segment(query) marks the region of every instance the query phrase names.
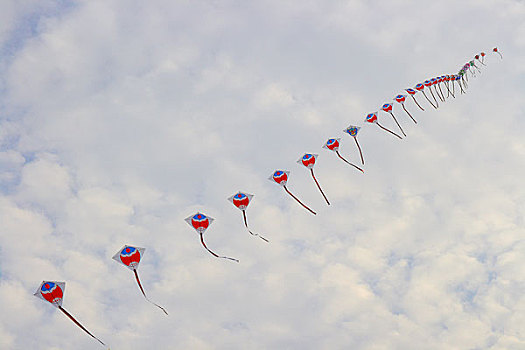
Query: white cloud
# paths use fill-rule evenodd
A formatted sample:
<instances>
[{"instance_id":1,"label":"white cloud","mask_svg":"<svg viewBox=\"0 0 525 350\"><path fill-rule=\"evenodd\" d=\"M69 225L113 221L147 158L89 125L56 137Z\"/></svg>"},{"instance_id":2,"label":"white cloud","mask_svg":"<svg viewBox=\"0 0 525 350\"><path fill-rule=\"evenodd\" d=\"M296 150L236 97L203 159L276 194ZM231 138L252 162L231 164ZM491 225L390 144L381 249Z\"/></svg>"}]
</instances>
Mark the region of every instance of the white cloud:
<instances>
[{"instance_id":1,"label":"white cloud","mask_svg":"<svg viewBox=\"0 0 525 350\"><path fill-rule=\"evenodd\" d=\"M81 2L65 6L50 1L39 7L3 3L0 42L10 47L3 64L0 133L0 307L9 317L0 322L0 348L92 348L96 343L60 313L30 295L43 279L63 280L67 283L64 307L112 348L243 349L277 348L336 349L517 349L523 346L523 230L524 189L522 79L524 47L517 34L522 31L525 8L522 2L505 0L433 3L341 1L277 2L184 2L158 1L142 3L115 0ZM479 49L489 53L482 74L469 80L469 91L445 102L435 111L418 95L425 113L408 100L407 107L418 121L416 126L396 105L393 111L409 136L402 142L376 127L363 124L364 116L409 86L435 75L454 72ZM131 273L110 258L125 243L147 248L139 272L147 295L170 312L168 317L143 299ZM341 131L350 124L363 125L359 139L366 161L364 176L321 147L328 137L342 137L341 155L359 163L356 145ZM219 253L241 259L239 264L215 259L200 246L199 237L182 219L198 210L216 218L204 236L209 248ZM250 228L271 240L268 244L246 232L240 212L225 199L240 189L256 195L247 211ZM313 217L267 178L274 169L290 169L289 189L319 214ZM315 173L332 204L328 208L307 171L294 162L304 152L319 153ZM394 120L381 112L380 122L395 130ZM489 51L494 44L503 51L504 61ZM28 17L35 30L19 32Z\"/></svg>"}]
</instances>

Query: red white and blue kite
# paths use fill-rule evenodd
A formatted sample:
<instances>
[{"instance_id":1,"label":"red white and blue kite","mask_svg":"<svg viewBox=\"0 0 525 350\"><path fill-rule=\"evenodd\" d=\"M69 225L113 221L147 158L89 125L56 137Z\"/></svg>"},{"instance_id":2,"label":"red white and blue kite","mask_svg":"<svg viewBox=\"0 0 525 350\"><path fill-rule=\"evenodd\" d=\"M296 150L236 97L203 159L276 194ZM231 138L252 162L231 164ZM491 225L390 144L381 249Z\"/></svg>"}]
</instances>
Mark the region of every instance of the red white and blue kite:
<instances>
[{"instance_id":1,"label":"red white and blue kite","mask_svg":"<svg viewBox=\"0 0 525 350\"><path fill-rule=\"evenodd\" d=\"M359 151L360 156L362 164L363 166L364 164L364 160L361 148L359 144L357 139L357 135L360 129L360 127L352 125L351 125L342 131L353 137Z\"/></svg>"},{"instance_id":2,"label":"red white and blue kite","mask_svg":"<svg viewBox=\"0 0 525 350\"><path fill-rule=\"evenodd\" d=\"M330 203L324 193L314 174L314 170L313 169L316 162L316 160L318 156L317 154L312 154L306 153L297 161L300 165L301 164L310 170L313 179L318 188L322 195L328 205L330 205Z\"/></svg>"},{"instance_id":3,"label":"red white and blue kite","mask_svg":"<svg viewBox=\"0 0 525 350\"><path fill-rule=\"evenodd\" d=\"M311 209L303 203L294 195L290 192L286 186L287 184L289 172L290 171L276 170L268 179L284 188L285 191L302 206L315 216L316 212Z\"/></svg>"},{"instance_id":4,"label":"red white and blue kite","mask_svg":"<svg viewBox=\"0 0 525 350\"><path fill-rule=\"evenodd\" d=\"M346 163L352 166L358 170L364 173L364 170L356 165L350 162L340 155L339 151L340 143L340 138L332 138L327 140L325 144L324 143L323 148L330 150L336 153L338 157Z\"/></svg>"},{"instance_id":5,"label":"red white and blue kite","mask_svg":"<svg viewBox=\"0 0 525 350\"><path fill-rule=\"evenodd\" d=\"M201 243L206 250L211 254L216 257L230 260L234 261L239 262L239 260L234 258L224 256L220 256L209 249L206 245L203 238L204 233L214 220L213 218L209 217L204 214L198 212L192 215L184 220L199 233Z\"/></svg>"},{"instance_id":6,"label":"red white and blue kite","mask_svg":"<svg viewBox=\"0 0 525 350\"><path fill-rule=\"evenodd\" d=\"M392 131L381 125L378 121L378 119L377 112L372 112L367 115L365 119L365 122L367 122L371 124L375 124L379 126L382 129L399 138L400 139L402 139L402 137L396 133Z\"/></svg>"},{"instance_id":7,"label":"red white and blue kite","mask_svg":"<svg viewBox=\"0 0 525 350\"><path fill-rule=\"evenodd\" d=\"M62 303L65 290L65 282L49 281L43 281L34 294L37 297L43 300L48 302L60 310L72 321L79 327L83 330L93 338L103 345L105 345L101 340L96 337L91 333L81 324L68 312L62 307Z\"/></svg>"},{"instance_id":8,"label":"red white and blue kite","mask_svg":"<svg viewBox=\"0 0 525 350\"><path fill-rule=\"evenodd\" d=\"M242 211L244 223L246 228L251 235L256 236L267 242L269 241L261 235L254 233L249 229L247 221L247 217L245 212L252 199L254 195L246 193L240 192L240 191L227 199L235 206Z\"/></svg>"},{"instance_id":9,"label":"red white and blue kite","mask_svg":"<svg viewBox=\"0 0 525 350\"><path fill-rule=\"evenodd\" d=\"M167 316L168 314L164 308L150 300L146 295L139 278L137 270L145 250L145 248L143 248L132 246L126 245L118 251L112 258L119 263L122 264L132 270L135 276L138 285L143 295L147 301L161 309Z\"/></svg>"}]
</instances>

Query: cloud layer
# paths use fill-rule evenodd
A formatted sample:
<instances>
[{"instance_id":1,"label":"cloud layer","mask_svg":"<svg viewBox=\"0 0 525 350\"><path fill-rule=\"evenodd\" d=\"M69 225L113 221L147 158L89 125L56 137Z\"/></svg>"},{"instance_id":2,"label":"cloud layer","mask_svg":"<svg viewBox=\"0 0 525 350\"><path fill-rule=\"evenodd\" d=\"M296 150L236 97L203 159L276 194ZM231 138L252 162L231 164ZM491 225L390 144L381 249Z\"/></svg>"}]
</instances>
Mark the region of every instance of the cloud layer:
<instances>
[{"instance_id":1,"label":"cloud layer","mask_svg":"<svg viewBox=\"0 0 525 350\"><path fill-rule=\"evenodd\" d=\"M421 2L389 1L215 2L105 0L72 2L48 1L22 6L11 0L2 5L0 83L0 308L6 316L0 322L0 348L91 349L98 345L55 309L30 295L43 279L66 281L64 307L112 348L152 349L519 349L525 347L524 236L525 189L521 183L525 169L524 108L525 7L523 2L506 0ZM350 124L362 125L364 117L405 89L434 76L455 72L480 49L488 52L495 45L503 51L504 60L490 53L480 75L469 80L469 91L433 109L421 98L425 113L408 100L407 107L418 121L416 126L396 105L394 111L409 137L399 141L373 125L363 125L359 138L366 161L364 176L321 147L328 137L342 137L341 155L358 162L356 146L342 130ZM146 293L170 312L168 317L144 301L131 272L110 259L124 243L147 248L139 271ZM219 253L241 259L239 264L215 259L200 246L197 234L182 220L198 210L216 219L205 235L208 246ZM256 194L247 212L252 229L270 239L268 244L246 233L240 212L225 199L239 190ZM313 217L266 178L276 169L291 170L289 189L319 213ZM307 170L294 162L305 152L319 153L315 173L332 204L327 208ZM380 112L381 123L395 129L392 118Z\"/></svg>"}]
</instances>

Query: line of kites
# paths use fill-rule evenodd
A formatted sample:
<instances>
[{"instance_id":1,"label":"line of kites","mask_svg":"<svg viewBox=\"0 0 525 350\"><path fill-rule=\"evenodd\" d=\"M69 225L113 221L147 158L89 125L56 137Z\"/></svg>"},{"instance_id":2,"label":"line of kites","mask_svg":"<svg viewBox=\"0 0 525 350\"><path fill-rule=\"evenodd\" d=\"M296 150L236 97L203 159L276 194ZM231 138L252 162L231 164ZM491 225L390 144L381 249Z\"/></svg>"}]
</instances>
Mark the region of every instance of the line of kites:
<instances>
[{"instance_id":1,"label":"line of kites","mask_svg":"<svg viewBox=\"0 0 525 350\"><path fill-rule=\"evenodd\" d=\"M454 82L457 84L462 95L468 87L468 71L474 77L481 72L475 61L485 66L485 52L481 52L461 68L457 74L440 76L417 84L414 89L410 88L405 89L408 95L402 94L397 95L394 100L399 103L408 116L417 124L417 122L405 107L406 98L410 96L416 105L424 112L424 109L415 98L416 92L421 92L432 107L437 109L439 105L438 99L443 102L450 96L455 97L456 90ZM34 295L52 304L60 310L80 328L103 345L106 345L90 332L62 307L62 302L65 290L65 282L51 281L43 281L38 288ZM148 299L140 281L137 269L144 253L145 249L140 247L125 245L111 258L132 270L139 288L146 300L160 309L167 315L167 311L161 306ZM194 228L199 235L202 246L215 257L227 259L238 262L238 259L218 255L206 246L203 235L214 219L202 213L198 212L184 220ZM250 193L238 192L227 199L242 211L244 224L249 233L267 242L267 239L251 231L247 221L246 210L253 197ZM285 192L311 213L317 215L314 211L303 203L286 187L290 171L282 170L276 170L269 178L269 180L283 187ZM305 153L297 162L309 169L315 183L327 204L331 205L315 176L313 169L318 155ZM339 158L351 166L364 173L363 169L345 159L339 152L340 138L332 138L327 140L323 147L336 153ZM365 161L357 137L360 127L351 125L343 131L353 137L360 155L361 164L364 165ZM375 124L387 132L401 139L400 135L378 123L378 112L371 112L365 118L366 123ZM407 136L394 115L392 103L385 103L380 109L389 114L394 120L402 134ZM434 102L424 92L425 87L429 90ZM502 57L501 53L495 48L491 51ZM441 86L446 89L446 96ZM439 98L435 97L434 92Z\"/></svg>"}]
</instances>

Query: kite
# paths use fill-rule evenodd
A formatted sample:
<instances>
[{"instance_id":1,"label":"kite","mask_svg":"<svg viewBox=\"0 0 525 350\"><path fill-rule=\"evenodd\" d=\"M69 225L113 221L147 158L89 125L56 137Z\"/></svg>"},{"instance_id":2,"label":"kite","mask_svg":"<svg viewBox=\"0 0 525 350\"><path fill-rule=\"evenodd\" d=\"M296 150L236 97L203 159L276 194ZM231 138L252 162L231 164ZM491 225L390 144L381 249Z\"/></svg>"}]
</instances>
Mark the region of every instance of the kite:
<instances>
[{"instance_id":1,"label":"kite","mask_svg":"<svg viewBox=\"0 0 525 350\"><path fill-rule=\"evenodd\" d=\"M267 242L270 242L265 238L257 234L252 232L249 228L247 223L247 219L245 211L246 211L247 207L251 201L254 195L245 193L239 191L239 192L235 194L228 198L229 201L239 209L242 211L245 226L249 233L254 236L257 236L263 240Z\"/></svg>"},{"instance_id":2,"label":"kite","mask_svg":"<svg viewBox=\"0 0 525 350\"><path fill-rule=\"evenodd\" d=\"M49 281L43 281L34 294L37 297L52 304L60 310L71 320L79 327L83 330L93 338L103 345L105 345L101 340L96 337L91 333L82 325L67 311L62 307L63 295L65 291L65 282Z\"/></svg>"},{"instance_id":3,"label":"kite","mask_svg":"<svg viewBox=\"0 0 525 350\"><path fill-rule=\"evenodd\" d=\"M313 179L318 188L321 193L327 204L328 205L330 205L330 202L329 202L320 185L315 177L314 173L313 168L316 162L316 160L318 156L317 154L312 154L306 153L296 162L303 165L310 170Z\"/></svg>"},{"instance_id":4,"label":"kite","mask_svg":"<svg viewBox=\"0 0 525 350\"><path fill-rule=\"evenodd\" d=\"M497 47L494 47L492 51L498 54L499 54L499 55L502 60L502 54L498 51Z\"/></svg>"},{"instance_id":5,"label":"kite","mask_svg":"<svg viewBox=\"0 0 525 350\"><path fill-rule=\"evenodd\" d=\"M339 143L340 138L335 139L331 138L332 139L328 139L323 148L325 148L335 152L341 160L342 160L346 163L354 167L360 171L364 173L363 169L350 162L341 156L338 150L340 145L340 141Z\"/></svg>"},{"instance_id":6,"label":"kite","mask_svg":"<svg viewBox=\"0 0 525 350\"><path fill-rule=\"evenodd\" d=\"M369 113L366 117L365 122L378 125L380 128L386 131L399 138L400 139L402 139L402 137L394 132L382 126L377 120L378 119L377 112L372 112L374 113Z\"/></svg>"},{"instance_id":7,"label":"kite","mask_svg":"<svg viewBox=\"0 0 525 350\"><path fill-rule=\"evenodd\" d=\"M424 111L424 109L417 101L414 96L417 92L417 91L411 88L408 88L404 90L410 95L417 106L423 111Z\"/></svg>"},{"instance_id":8,"label":"kite","mask_svg":"<svg viewBox=\"0 0 525 350\"><path fill-rule=\"evenodd\" d=\"M209 217L204 214L197 212L196 214L192 215L185 219L186 222L196 230L199 234L201 243L206 250L210 253L217 258L221 258L239 262L239 260L234 258L224 256L220 256L209 249L204 242L203 235L206 230L209 226L214 220L213 218Z\"/></svg>"},{"instance_id":9,"label":"kite","mask_svg":"<svg viewBox=\"0 0 525 350\"><path fill-rule=\"evenodd\" d=\"M484 63L484 59L486 54L484 53L486 52L482 52L480 53L481 57L481 61L483 65Z\"/></svg>"},{"instance_id":10,"label":"kite","mask_svg":"<svg viewBox=\"0 0 525 350\"><path fill-rule=\"evenodd\" d=\"M438 108L431 102L431 101L427 96L424 91L425 85L421 83L418 83L415 87L416 90L422 92L424 96L431 105L436 109Z\"/></svg>"},{"instance_id":11,"label":"kite","mask_svg":"<svg viewBox=\"0 0 525 350\"><path fill-rule=\"evenodd\" d=\"M449 83L451 80L451 76L449 75L445 75L444 77L443 75L444 82L447 89L447 96L448 98L451 94L454 99L455 97L452 91L450 90Z\"/></svg>"},{"instance_id":12,"label":"kite","mask_svg":"<svg viewBox=\"0 0 525 350\"><path fill-rule=\"evenodd\" d=\"M301 205L311 213L316 216L316 212L315 212L307 206L301 202L298 198L289 191L286 186L288 178L289 171L277 170L268 178L268 179L273 182L282 186L287 193L293 198Z\"/></svg>"},{"instance_id":13,"label":"kite","mask_svg":"<svg viewBox=\"0 0 525 350\"><path fill-rule=\"evenodd\" d=\"M441 76L442 77L437 77L435 78L437 82L437 84L436 84L439 89L440 94L441 92L441 97L444 103L445 99L445 97L443 92L441 88L441 84L443 81L443 77Z\"/></svg>"},{"instance_id":14,"label":"kite","mask_svg":"<svg viewBox=\"0 0 525 350\"><path fill-rule=\"evenodd\" d=\"M359 151L362 164L364 165L364 160L361 148L359 144L357 139L357 135L360 129L361 128L353 125L351 125L343 131L353 137L357 146Z\"/></svg>"},{"instance_id":15,"label":"kite","mask_svg":"<svg viewBox=\"0 0 525 350\"><path fill-rule=\"evenodd\" d=\"M135 276L138 285L143 295L147 301L161 309L167 316L168 314L164 308L150 300L146 295L139 278L137 270L145 250L144 248L137 247L126 245L118 251L112 258L119 263L120 263L132 270Z\"/></svg>"},{"instance_id":16,"label":"kite","mask_svg":"<svg viewBox=\"0 0 525 350\"><path fill-rule=\"evenodd\" d=\"M429 89L432 96L436 104L436 108L440 107L439 106L438 102L433 93L431 87L433 85L431 81L429 80L425 80L423 84Z\"/></svg>"},{"instance_id":17,"label":"kite","mask_svg":"<svg viewBox=\"0 0 525 350\"><path fill-rule=\"evenodd\" d=\"M444 99L440 94L438 90L439 84L438 85L439 80L436 78L431 78L430 81L436 92L436 93L441 101L444 102Z\"/></svg>"},{"instance_id":18,"label":"kite","mask_svg":"<svg viewBox=\"0 0 525 350\"><path fill-rule=\"evenodd\" d=\"M474 58L479 61L482 65L485 65L483 61L482 60L481 58L480 60L480 54L476 55L475 54ZM483 54L482 59L484 55L484 53L481 53Z\"/></svg>"},{"instance_id":19,"label":"kite","mask_svg":"<svg viewBox=\"0 0 525 350\"><path fill-rule=\"evenodd\" d=\"M408 111L405 107L404 104L404 103L406 99L406 95L404 95L400 94L395 97L395 101L396 101L401 104L401 105L404 110L413 121L413 122L417 124L417 122Z\"/></svg>"},{"instance_id":20,"label":"kite","mask_svg":"<svg viewBox=\"0 0 525 350\"><path fill-rule=\"evenodd\" d=\"M404 131L398 122L394 115L392 111L393 109L393 105L390 103L386 103L380 108L385 112L386 112L390 114L401 131L404 136L406 136L405 132Z\"/></svg>"}]
</instances>

